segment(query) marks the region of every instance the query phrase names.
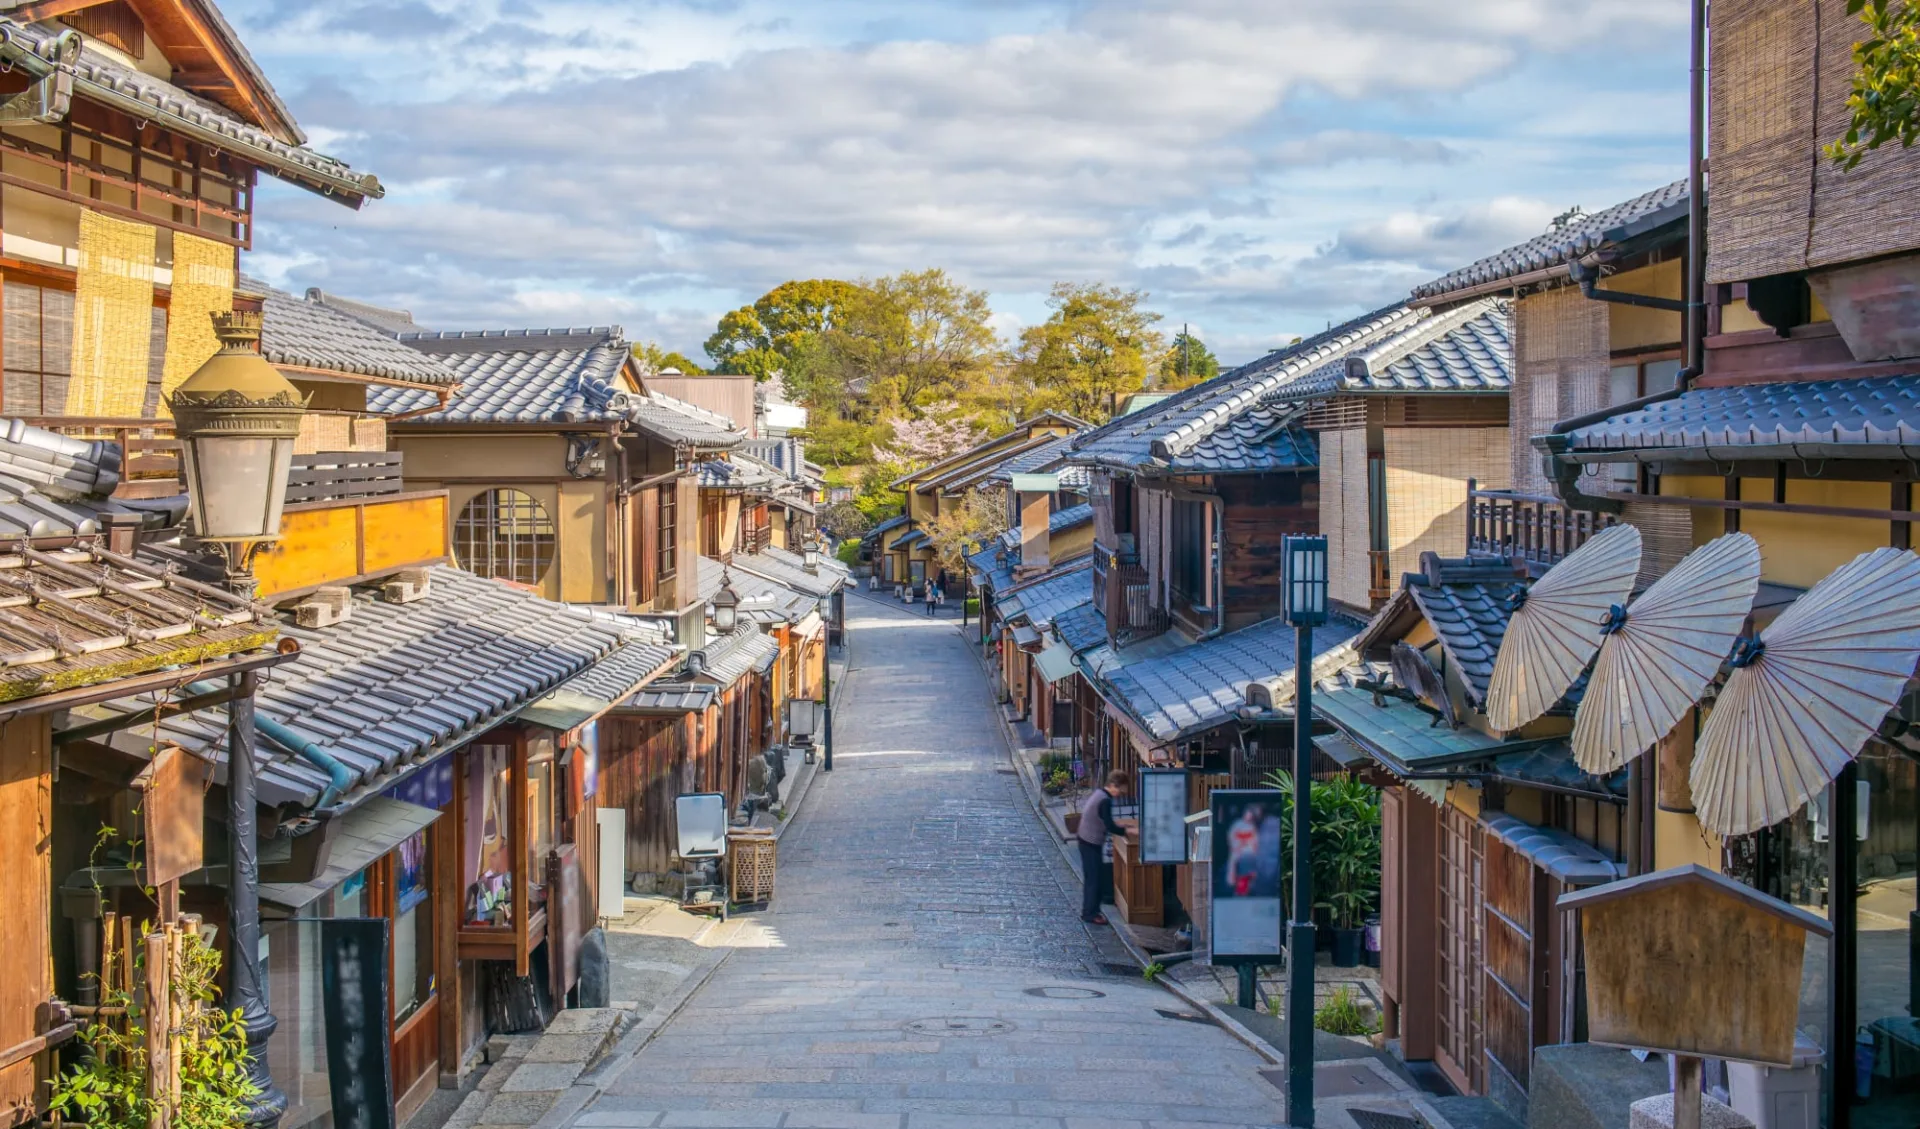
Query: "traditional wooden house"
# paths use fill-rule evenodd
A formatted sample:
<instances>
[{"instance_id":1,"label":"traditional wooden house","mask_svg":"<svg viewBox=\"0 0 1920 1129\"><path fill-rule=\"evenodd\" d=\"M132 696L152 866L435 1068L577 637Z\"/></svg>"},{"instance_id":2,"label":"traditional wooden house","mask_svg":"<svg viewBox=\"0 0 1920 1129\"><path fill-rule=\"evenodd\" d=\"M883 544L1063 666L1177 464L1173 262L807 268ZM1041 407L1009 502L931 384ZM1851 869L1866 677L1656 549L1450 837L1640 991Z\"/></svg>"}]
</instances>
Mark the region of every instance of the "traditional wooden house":
<instances>
[{"instance_id":1,"label":"traditional wooden house","mask_svg":"<svg viewBox=\"0 0 1920 1129\"><path fill-rule=\"evenodd\" d=\"M1047 412L1016 424L1006 432L953 456L900 477L889 485L904 494L906 523L883 531L876 540L883 583L919 590L930 577L938 581L943 568L925 527L929 520L963 503L965 498L1010 460L1053 444L1058 438L1086 427L1082 422L1061 413ZM946 588L955 588L960 577L947 577Z\"/></svg>"},{"instance_id":2,"label":"traditional wooden house","mask_svg":"<svg viewBox=\"0 0 1920 1129\"><path fill-rule=\"evenodd\" d=\"M422 391L378 388L368 393L371 408L398 418L389 423L390 443L406 456L409 481L450 492L455 557L470 570L527 586L550 598L690 619L696 606L691 579L698 550L700 505L695 466L706 454L735 447L744 435L730 420L646 390L621 331L605 328L446 333L404 332L398 340L458 372L459 391L443 400Z\"/></svg>"}]
</instances>

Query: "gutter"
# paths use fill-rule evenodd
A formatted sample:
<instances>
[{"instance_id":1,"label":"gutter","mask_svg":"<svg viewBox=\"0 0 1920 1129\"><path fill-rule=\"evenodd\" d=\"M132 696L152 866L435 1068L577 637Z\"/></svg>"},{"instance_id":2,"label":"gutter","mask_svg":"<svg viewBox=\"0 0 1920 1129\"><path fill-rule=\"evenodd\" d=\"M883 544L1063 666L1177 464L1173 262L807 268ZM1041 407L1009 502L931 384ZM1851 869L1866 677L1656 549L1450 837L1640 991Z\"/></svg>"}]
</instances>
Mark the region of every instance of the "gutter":
<instances>
[{"instance_id":1,"label":"gutter","mask_svg":"<svg viewBox=\"0 0 1920 1129\"><path fill-rule=\"evenodd\" d=\"M1569 276L1568 264L1562 263L1438 294L1410 298L1408 304L1420 308L1431 309L1444 304L1453 304L1492 295L1506 294L1528 286L1566 280Z\"/></svg>"},{"instance_id":2,"label":"gutter","mask_svg":"<svg viewBox=\"0 0 1920 1129\"><path fill-rule=\"evenodd\" d=\"M327 773L329 781L312 810L320 811L333 807L343 793L357 781L357 773L316 743L301 737L291 729L256 710L254 720L256 730L280 747ZM221 692L224 688L213 682L188 683L187 690L195 695Z\"/></svg>"},{"instance_id":3,"label":"gutter","mask_svg":"<svg viewBox=\"0 0 1920 1129\"><path fill-rule=\"evenodd\" d=\"M371 173L359 179L332 174L287 158L246 139L224 133L75 73L70 63L49 61L29 46L16 39L5 26L0 26L0 58L18 66L35 81L63 73L71 78L74 93L131 116L136 122L152 124L218 150L234 153L274 171L279 178L301 184L357 209L367 198L383 198L385 190ZM64 42L64 35L54 43Z\"/></svg>"}]
</instances>

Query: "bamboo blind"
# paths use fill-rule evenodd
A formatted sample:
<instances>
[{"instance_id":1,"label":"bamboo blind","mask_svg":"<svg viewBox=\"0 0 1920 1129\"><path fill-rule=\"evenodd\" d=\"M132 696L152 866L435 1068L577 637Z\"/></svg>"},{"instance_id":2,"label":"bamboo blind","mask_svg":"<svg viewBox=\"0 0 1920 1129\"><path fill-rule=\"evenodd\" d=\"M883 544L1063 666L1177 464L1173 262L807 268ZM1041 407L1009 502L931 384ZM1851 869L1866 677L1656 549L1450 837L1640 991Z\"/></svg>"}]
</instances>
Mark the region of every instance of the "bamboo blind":
<instances>
[{"instance_id":1,"label":"bamboo blind","mask_svg":"<svg viewBox=\"0 0 1920 1129\"><path fill-rule=\"evenodd\" d=\"M170 320L161 389L162 397L160 415L169 416L164 400L221 347L212 327L211 314L230 311L235 277L233 247L185 233L174 233Z\"/></svg>"},{"instance_id":2,"label":"bamboo blind","mask_svg":"<svg viewBox=\"0 0 1920 1129\"><path fill-rule=\"evenodd\" d=\"M65 415L126 418L139 416L145 403L151 352L155 228L83 210L80 226L71 379L68 385Z\"/></svg>"},{"instance_id":3,"label":"bamboo blind","mask_svg":"<svg viewBox=\"0 0 1920 1129\"><path fill-rule=\"evenodd\" d=\"M1636 589L1644 589L1672 569L1693 547L1693 513L1687 507L1641 502L1626 502L1621 518L1641 531L1642 539L1641 567L1636 580Z\"/></svg>"},{"instance_id":4,"label":"bamboo blind","mask_svg":"<svg viewBox=\"0 0 1920 1129\"><path fill-rule=\"evenodd\" d=\"M1514 354L1517 361L1509 401L1511 446L1507 469L1492 478L1511 483L1513 489L1531 493L1552 492L1530 438L1550 432L1555 422L1604 407L1608 393L1610 360L1606 304L1588 300L1575 288L1567 287L1525 297L1516 304Z\"/></svg>"},{"instance_id":5,"label":"bamboo blind","mask_svg":"<svg viewBox=\"0 0 1920 1129\"><path fill-rule=\"evenodd\" d=\"M1476 478L1484 488L1504 488L1509 457L1508 428L1386 428L1384 432L1389 576L1418 570L1419 555L1427 550L1452 559L1465 555L1467 525L1467 478Z\"/></svg>"},{"instance_id":6,"label":"bamboo blind","mask_svg":"<svg viewBox=\"0 0 1920 1129\"><path fill-rule=\"evenodd\" d=\"M1853 73L1852 50L1866 26L1845 11L1847 0L1715 0L1711 51L1711 158L1713 200L1708 219L1709 280L1732 282L1920 248L1920 218L1910 206L1912 186L1920 175L1920 151L1889 145L1867 155L1857 168L1846 172L1823 157L1820 148L1843 135L1852 116L1846 106Z\"/></svg>"},{"instance_id":7,"label":"bamboo blind","mask_svg":"<svg viewBox=\"0 0 1920 1129\"><path fill-rule=\"evenodd\" d=\"M1356 429L1320 432L1320 507L1322 531L1328 537L1330 590L1334 599L1354 607L1370 607L1370 528L1366 430Z\"/></svg>"}]
</instances>

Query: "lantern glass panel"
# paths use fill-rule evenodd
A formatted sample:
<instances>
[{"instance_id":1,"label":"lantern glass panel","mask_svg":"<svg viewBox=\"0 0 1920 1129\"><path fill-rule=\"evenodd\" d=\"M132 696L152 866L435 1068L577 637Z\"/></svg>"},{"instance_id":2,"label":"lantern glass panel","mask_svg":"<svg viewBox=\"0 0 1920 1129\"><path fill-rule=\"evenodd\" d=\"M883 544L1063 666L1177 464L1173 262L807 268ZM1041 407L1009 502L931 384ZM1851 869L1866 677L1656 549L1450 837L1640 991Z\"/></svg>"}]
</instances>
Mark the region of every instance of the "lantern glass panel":
<instances>
[{"instance_id":1,"label":"lantern glass panel","mask_svg":"<svg viewBox=\"0 0 1920 1129\"><path fill-rule=\"evenodd\" d=\"M731 634L735 629L737 622L737 608L734 603L717 600L711 604L712 625L716 633L723 635Z\"/></svg>"},{"instance_id":2,"label":"lantern glass panel","mask_svg":"<svg viewBox=\"0 0 1920 1129\"><path fill-rule=\"evenodd\" d=\"M247 541L277 538L294 447L294 439L251 436L197 436L183 444L190 486L190 503L197 537L215 541Z\"/></svg>"}]
</instances>

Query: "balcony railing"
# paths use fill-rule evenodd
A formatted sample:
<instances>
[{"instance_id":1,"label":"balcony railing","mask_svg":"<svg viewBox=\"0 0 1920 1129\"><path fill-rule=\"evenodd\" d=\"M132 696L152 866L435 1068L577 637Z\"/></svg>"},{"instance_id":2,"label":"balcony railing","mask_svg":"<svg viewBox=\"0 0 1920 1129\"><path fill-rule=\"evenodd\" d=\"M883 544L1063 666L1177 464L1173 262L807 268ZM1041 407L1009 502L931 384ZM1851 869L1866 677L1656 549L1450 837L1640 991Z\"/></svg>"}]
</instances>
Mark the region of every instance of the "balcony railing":
<instances>
[{"instance_id":1,"label":"balcony railing","mask_svg":"<svg viewBox=\"0 0 1920 1129\"><path fill-rule=\"evenodd\" d=\"M1107 571L1103 584L1096 589L1103 596L1110 637L1116 645L1122 646L1169 631L1171 622L1168 610L1153 604L1146 568L1137 564L1117 564Z\"/></svg>"},{"instance_id":2,"label":"balcony railing","mask_svg":"<svg viewBox=\"0 0 1920 1129\"><path fill-rule=\"evenodd\" d=\"M1469 556L1496 556L1523 562L1530 573L1537 576L1618 521L1615 515L1573 509L1556 497L1497 490L1480 490L1471 478L1468 482L1467 552Z\"/></svg>"},{"instance_id":3,"label":"balcony railing","mask_svg":"<svg viewBox=\"0 0 1920 1129\"><path fill-rule=\"evenodd\" d=\"M748 526L744 529L741 541L741 550L748 554L756 554L769 547L772 539L772 525Z\"/></svg>"},{"instance_id":4,"label":"balcony railing","mask_svg":"<svg viewBox=\"0 0 1920 1129\"><path fill-rule=\"evenodd\" d=\"M114 442L121 450L121 481L115 492L115 497L140 499L176 496L182 492L181 461L181 443L175 436L172 420L108 417L44 416L22 418L25 423L77 439Z\"/></svg>"},{"instance_id":5,"label":"balcony railing","mask_svg":"<svg viewBox=\"0 0 1920 1129\"><path fill-rule=\"evenodd\" d=\"M402 452L326 452L294 455L285 502L296 503L343 500L399 494L404 490Z\"/></svg>"}]
</instances>

